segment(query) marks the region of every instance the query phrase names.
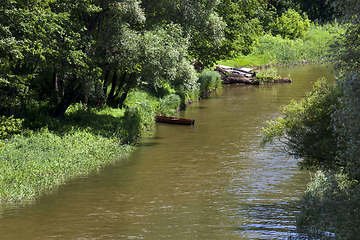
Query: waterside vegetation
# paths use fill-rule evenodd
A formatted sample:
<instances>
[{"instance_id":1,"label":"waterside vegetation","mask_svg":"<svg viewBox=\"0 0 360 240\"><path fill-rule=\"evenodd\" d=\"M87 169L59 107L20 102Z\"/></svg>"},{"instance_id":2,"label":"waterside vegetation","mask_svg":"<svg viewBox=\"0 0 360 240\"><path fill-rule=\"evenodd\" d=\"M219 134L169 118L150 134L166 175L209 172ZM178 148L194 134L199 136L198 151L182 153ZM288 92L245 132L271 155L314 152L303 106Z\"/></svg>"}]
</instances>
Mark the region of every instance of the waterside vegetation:
<instances>
[{"instance_id":1,"label":"waterside vegetation","mask_svg":"<svg viewBox=\"0 0 360 240\"><path fill-rule=\"evenodd\" d=\"M334 41L336 37L344 33L345 29L344 27L335 21L335 22L322 25L317 25L313 24L305 34L304 38L298 38L294 39L284 38L279 35L275 36L269 33L267 33L259 38L254 45L254 49L250 54L246 55L241 54L237 57L229 60L219 61L219 64L230 66L245 66L249 67L256 66L274 66L278 65L287 66L291 66L312 63L324 63L329 61L329 54L331 51L331 42Z\"/></svg>"},{"instance_id":2,"label":"waterside vegetation","mask_svg":"<svg viewBox=\"0 0 360 240\"><path fill-rule=\"evenodd\" d=\"M333 85L328 84L322 79L315 84L313 89L304 100L292 102L282 109L283 116L269 122L267 128L263 129L263 143L269 143L278 144L282 152L298 158L300 167L310 170L314 173L312 181L308 185L306 192L300 201L300 211L297 218L298 232L307 233L305 238L326 239L353 239L358 238L360 231L359 225L360 213L360 184L360 157L359 99L360 80L359 65L360 53L359 49L360 37L359 17L360 5L358 1L345 1L346 7L342 9L347 23L346 28L341 36L331 42L331 49L329 58L334 65L337 81Z\"/></svg>"},{"instance_id":3,"label":"waterside vegetation","mask_svg":"<svg viewBox=\"0 0 360 240\"><path fill-rule=\"evenodd\" d=\"M360 146L358 117L359 113L359 48L360 44L359 3L355 0L324 0L319 2L279 0L259 1L254 0L240 1L224 0L194 1L108 0L104 1L50 0L25 1L17 0L4 0L0 4L0 202L17 202L33 199L54 189L74 177L92 172L130 152L143 134L151 133L157 115L173 115L187 103L205 96L207 92L221 88L221 81L216 73L207 69L217 63L230 66L291 65L332 60L339 80L333 87L320 80L305 100L292 103L284 109L284 116L269 123L269 128L264 129L264 143L282 142L285 152L300 158L300 166L318 171L301 201L301 209L298 219L299 229L321 237L323 232L331 232L335 238L350 239L359 235L359 216ZM277 74L271 71L258 73L264 79ZM347 21L346 25L335 22L336 17ZM191 63L194 58L199 62L196 71ZM316 10L319 6L323 7L321 12Z\"/></svg>"}]
</instances>

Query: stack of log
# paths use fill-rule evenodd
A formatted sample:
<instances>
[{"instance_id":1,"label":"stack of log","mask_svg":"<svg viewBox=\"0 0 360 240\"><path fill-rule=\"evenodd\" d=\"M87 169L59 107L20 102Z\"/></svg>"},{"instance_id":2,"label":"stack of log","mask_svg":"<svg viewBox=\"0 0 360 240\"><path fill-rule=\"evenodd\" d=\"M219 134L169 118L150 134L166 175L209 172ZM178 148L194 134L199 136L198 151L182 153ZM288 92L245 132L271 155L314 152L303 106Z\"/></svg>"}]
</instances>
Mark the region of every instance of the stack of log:
<instances>
[{"instance_id":1,"label":"stack of log","mask_svg":"<svg viewBox=\"0 0 360 240\"><path fill-rule=\"evenodd\" d=\"M235 83L242 84L260 84L259 81L255 81L255 73L254 71L253 73L251 68L234 68L225 66L217 65L214 70L218 72L220 74L222 79L225 84L231 84ZM276 79L275 78L274 83L291 83L292 81L291 79L287 78L283 78L281 79Z\"/></svg>"},{"instance_id":2,"label":"stack of log","mask_svg":"<svg viewBox=\"0 0 360 240\"><path fill-rule=\"evenodd\" d=\"M249 73L240 74L240 71L237 71L232 68L230 70L223 66L219 66L219 65L215 67L215 71L219 72L220 75L225 84L239 83L248 84L252 84L254 80L254 78L248 76L253 76L253 73L247 72Z\"/></svg>"}]
</instances>

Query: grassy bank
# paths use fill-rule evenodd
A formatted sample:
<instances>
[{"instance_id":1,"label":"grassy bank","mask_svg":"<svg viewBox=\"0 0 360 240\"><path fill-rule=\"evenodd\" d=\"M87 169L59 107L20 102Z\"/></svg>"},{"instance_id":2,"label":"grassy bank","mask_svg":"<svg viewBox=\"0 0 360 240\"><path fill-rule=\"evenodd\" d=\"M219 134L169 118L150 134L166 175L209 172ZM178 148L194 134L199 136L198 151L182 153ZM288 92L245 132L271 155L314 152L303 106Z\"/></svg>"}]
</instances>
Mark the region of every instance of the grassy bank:
<instances>
[{"instance_id":1,"label":"grassy bank","mask_svg":"<svg viewBox=\"0 0 360 240\"><path fill-rule=\"evenodd\" d=\"M180 96L176 94L174 90L170 89L168 94L160 98L155 97L145 91L137 90L129 93L122 109L106 107L97 109L78 104L69 107L61 121L52 119L41 106L34 106L26 119L16 119L3 117L0 122L0 202L19 202L32 200L39 196L50 192L68 181L72 178L81 176L98 170L103 166L128 154L135 148L137 140L144 134L151 134L155 121L155 115L175 116L182 101ZM220 84L214 82L221 77L214 72L199 75L199 88L204 92L220 88ZM200 89L192 93L183 94L186 101L191 99L188 97L199 98Z\"/></svg>"},{"instance_id":2,"label":"grassy bank","mask_svg":"<svg viewBox=\"0 0 360 240\"><path fill-rule=\"evenodd\" d=\"M280 36L273 36L270 34L266 34L260 38L257 42L253 52L247 56L241 55L236 58L218 62L218 64L236 67L242 67L246 66L250 67L270 64L277 65L284 65L288 66L305 63L317 63L327 61L327 56L331 50L329 43L335 36L339 36L344 30L341 26L336 23L321 26L313 25L303 39L285 39Z\"/></svg>"},{"instance_id":3,"label":"grassy bank","mask_svg":"<svg viewBox=\"0 0 360 240\"><path fill-rule=\"evenodd\" d=\"M128 144L120 146L115 138L108 139L101 136L97 136L86 131L77 129L70 133L60 136L45 128L35 132L29 131L5 141L5 145L0 148L1 159L0 166L0 190L1 202L15 202L32 199L49 191L64 183L71 178L99 170L103 166L130 152L131 148Z\"/></svg>"},{"instance_id":4,"label":"grassy bank","mask_svg":"<svg viewBox=\"0 0 360 240\"><path fill-rule=\"evenodd\" d=\"M1 140L0 149L0 202L16 202L33 199L45 193L47 193L74 177L81 176L100 169L103 166L129 153L134 147L129 144L121 144L122 139L120 135L122 123L125 119L125 110L105 109L100 111L90 110L84 110L72 107L62 122L52 120L49 126L45 126L38 130L23 130L22 134L17 134L5 139Z\"/></svg>"}]
</instances>

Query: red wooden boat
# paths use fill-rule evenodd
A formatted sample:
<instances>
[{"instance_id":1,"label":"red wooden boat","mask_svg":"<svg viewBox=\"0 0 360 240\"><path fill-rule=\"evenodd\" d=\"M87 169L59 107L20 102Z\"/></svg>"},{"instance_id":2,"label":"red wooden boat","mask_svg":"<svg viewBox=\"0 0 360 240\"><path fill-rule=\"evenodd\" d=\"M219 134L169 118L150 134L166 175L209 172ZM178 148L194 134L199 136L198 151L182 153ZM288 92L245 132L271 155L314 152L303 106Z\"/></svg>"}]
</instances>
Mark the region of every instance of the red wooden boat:
<instances>
[{"instance_id":1,"label":"red wooden boat","mask_svg":"<svg viewBox=\"0 0 360 240\"><path fill-rule=\"evenodd\" d=\"M194 125L195 120L193 119L178 118L174 117L157 116L156 115L156 120L157 122L168 123L174 124L189 125Z\"/></svg>"}]
</instances>

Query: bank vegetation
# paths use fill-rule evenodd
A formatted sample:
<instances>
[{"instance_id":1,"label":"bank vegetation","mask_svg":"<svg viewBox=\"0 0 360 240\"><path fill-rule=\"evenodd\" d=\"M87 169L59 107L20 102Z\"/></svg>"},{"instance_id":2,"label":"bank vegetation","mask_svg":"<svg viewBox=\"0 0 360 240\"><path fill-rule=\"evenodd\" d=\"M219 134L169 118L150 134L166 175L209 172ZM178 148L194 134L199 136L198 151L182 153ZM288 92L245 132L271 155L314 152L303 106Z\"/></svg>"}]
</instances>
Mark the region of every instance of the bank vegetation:
<instances>
[{"instance_id":1,"label":"bank vegetation","mask_svg":"<svg viewBox=\"0 0 360 240\"><path fill-rule=\"evenodd\" d=\"M324 171L316 175L301 203L302 208L299 218L299 228L318 233L329 231L340 237L354 236L358 229L357 204L359 172L359 157L358 101L359 25L356 19L359 8L357 1L324 0L320 3L305 1L254 1L211 0L207 1L96 0L90 1L64 0L39 0L33 1L5 0L0 3L0 195L0 202L18 202L30 200L52 191L72 178L93 172L131 152L142 135L152 133L156 115L175 115L179 109L185 109L187 103L197 100L213 90L221 88L221 77L210 68L217 64L236 66L256 66L270 64L289 65L333 60L340 79L336 86L329 86L322 82L318 83L308 99L285 108L283 118L271 123L265 134L264 142L285 138L284 145L289 152L301 158L301 166ZM322 211L324 207L335 206L334 202L350 207L349 218L336 218L338 211ZM346 226L346 230L340 230L334 220ZM347 18L347 25L339 22ZM316 11L321 4L323 11ZM316 148L321 151L307 152ZM321 224L324 219L329 222Z\"/></svg>"}]
</instances>

